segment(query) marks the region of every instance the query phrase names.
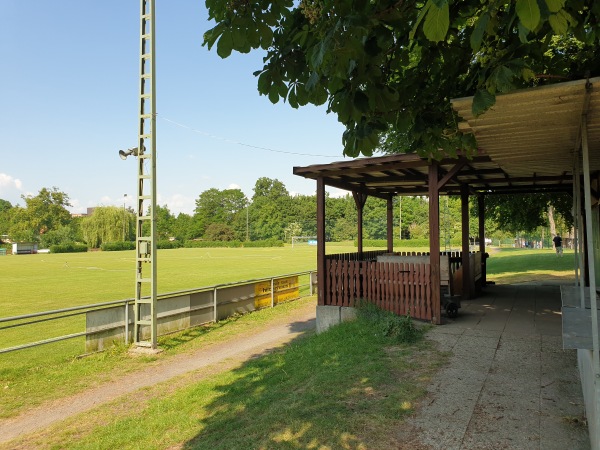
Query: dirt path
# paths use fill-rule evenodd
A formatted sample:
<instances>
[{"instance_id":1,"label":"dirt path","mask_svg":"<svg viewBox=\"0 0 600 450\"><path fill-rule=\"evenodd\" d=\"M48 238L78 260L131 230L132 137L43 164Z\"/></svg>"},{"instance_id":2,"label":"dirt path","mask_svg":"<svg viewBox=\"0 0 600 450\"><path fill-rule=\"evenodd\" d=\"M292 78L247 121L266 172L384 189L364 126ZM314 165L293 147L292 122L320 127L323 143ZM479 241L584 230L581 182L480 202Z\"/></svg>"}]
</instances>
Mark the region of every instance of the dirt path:
<instances>
[{"instance_id":1,"label":"dirt path","mask_svg":"<svg viewBox=\"0 0 600 450\"><path fill-rule=\"evenodd\" d=\"M301 308L291 312L289 316L266 324L261 331L233 336L227 341L211 345L196 351L158 360L142 370L124 376L67 398L45 403L14 418L0 421L0 444L4 444L14 439L46 428L61 421L131 393L192 372L196 372L195 380L223 371L229 370L252 358L281 346L307 331L315 329L315 305L311 301Z\"/></svg>"}]
</instances>

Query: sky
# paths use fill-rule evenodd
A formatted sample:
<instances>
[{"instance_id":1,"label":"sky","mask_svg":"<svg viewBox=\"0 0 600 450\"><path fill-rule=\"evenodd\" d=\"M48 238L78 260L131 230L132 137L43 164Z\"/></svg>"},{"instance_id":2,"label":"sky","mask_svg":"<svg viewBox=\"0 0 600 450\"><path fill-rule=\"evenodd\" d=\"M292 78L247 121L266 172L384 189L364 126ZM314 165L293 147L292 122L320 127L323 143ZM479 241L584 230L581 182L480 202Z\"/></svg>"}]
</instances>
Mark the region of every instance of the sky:
<instances>
[{"instance_id":1,"label":"sky","mask_svg":"<svg viewBox=\"0 0 600 450\"><path fill-rule=\"evenodd\" d=\"M69 195L72 213L84 213L89 206L135 206L137 171L135 159L120 160L118 150L137 146L139 75L139 0L82 1L0 0L0 199L24 206L22 196L35 195L43 188L55 187ZM156 0L157 193L159 206L166 205L172 213L193 213L196 200L204 190L239 188L250 198L257 178L266 177L281 180L291 194L315 194L316 182L292 175L293 167L344 160L341 137L344 129L335 116L326 113L326 107L305 106L297 110L282 102L275 105L259 94L253 72L262 68L262 51L222 58L201 45L203 33L212 27L203 0Z\"/></svg>"}]
</instances>

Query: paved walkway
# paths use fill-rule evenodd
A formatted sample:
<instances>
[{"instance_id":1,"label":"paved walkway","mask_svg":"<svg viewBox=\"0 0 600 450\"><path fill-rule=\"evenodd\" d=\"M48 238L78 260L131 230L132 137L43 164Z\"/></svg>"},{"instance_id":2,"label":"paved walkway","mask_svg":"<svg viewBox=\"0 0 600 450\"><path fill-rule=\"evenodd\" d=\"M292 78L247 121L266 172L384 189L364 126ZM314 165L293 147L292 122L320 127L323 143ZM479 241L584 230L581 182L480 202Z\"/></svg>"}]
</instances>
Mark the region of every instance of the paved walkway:
<instances>
[{"instance_id":1,"label":"paved walkway","mask_svg":"<svg viewBox=\"0 0 600 450\"><path fill-rule=\"evenodd\" d=\"M582 425L583 403L576 364L576 351L561 351L560 291L558 286L532 285L489 286L484 297L463 304L458 317L445 325L432 328L427 336L439 342L442 349L452 351L449 365L441 370L429 386L430 393L419 412L399 434L403 449L513 449L570 450L590 448L587 428ZM116 380L91 391L45 405L14 419L0 421L0 447L9 440L47 427L65 418L90 409L134 390L214 364L225 363L221 368L226 370L227 362L234 364L277 346L314 327L314 305L308 305L294 317L273 325L270 329L244 339L243 345L220 344L213 347L214 359L206 358L207 349L202 349L203 358L178 357L186 362L172 360L149 369L154 373L141 377L137 373L134 378L142 381L138 384Z\"/></svg>"},{"instance_id":2,"label":"paved walkway","mask_svg":"<svg viewBox=\"0 0 600 450\"><path fill-rule=\"evenodd\" d=\"M223 342L209 345L193 352L178 355L151 363L145 368L69 397L45 403L36 408L11 419L0 419L0 448L12 448L10 440L45 429L63 420L131 393L196 371L200 372L199 379L204 375L233 369L245 361L281 346L306 332L315 328L315 307L313 303L306 303L303 307L293 311L289 316L280 318L265 325L264 329L233 336Z\"/></svg>"},{"instance_id":3,"label":"paved walkway","mask_svg":"<svg viewBox=\"0 0 600 450\"><path fill-rule=\"evenodd\" d=\"M441 349L454 352L449 366L440 371L429 388L430 393L418 415L411 419L409 429L405 433L406 448L455 449L521 449L562 450L589 449L590 445L587 429L583 422L584 408L576 361L576 350L562 351L560 286L540 283L529 284L488 286L485 295L476 300L464 302L457 318L431 330L427 335L440 343Z\"/></svg>"}]
</instances>

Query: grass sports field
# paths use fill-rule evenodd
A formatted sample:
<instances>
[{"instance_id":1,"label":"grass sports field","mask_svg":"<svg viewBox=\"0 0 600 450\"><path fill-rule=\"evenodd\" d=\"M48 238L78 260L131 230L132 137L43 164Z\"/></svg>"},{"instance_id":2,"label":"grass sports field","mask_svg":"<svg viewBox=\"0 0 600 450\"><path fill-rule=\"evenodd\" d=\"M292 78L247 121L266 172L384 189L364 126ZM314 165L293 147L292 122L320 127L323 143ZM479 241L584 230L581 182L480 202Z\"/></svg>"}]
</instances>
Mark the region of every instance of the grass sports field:
<instances>
[{"instance_id":1,"label":"grass sports field","mask_svg":"<svg viewBox=\"0 0 600 450\"><path fill-rule=\"evenodd\" d=\"M43 254L0 257L1 290L0 301L1 310L0 317L4 317L133 297L135 264L133 251L63 254ZM253 279L316 269L316 246L287 246L282 248L198 249L184 249L160 250L158 257L158 286L159 294L223 283ZM571 276L573 267L572 252L566 251L563 258L557 258L552 250L493 249L489 249L488 271L489 279L507 283L548 276ZM351 244L341 245L327 244L327 253L357 251Z\"/></svg>"},{"instance_id":2,"label":"grass sports field","mask_svg":"<svg viewBox=\"0 0 600 450\"><path fill-rule=\"evenodd\" d=\"M133 297L134 252L96 252L84 254L47 254L0 257L0 269L2 284L0 297L1 317ZM121 370L132 370L132 364L126 361L122 347L88 358L78 359L84 348L83 337L61 342L0 355L0 387L5 386L0 392L0 417L8 417L49 399L56 398L81 390L122 366ZM188 249L162 250L159 255L159 292L170 292L184 289L311 270L316 267L316 248L305 246L264 249ZM552 250L491 249L488 264L488 280L504 284L538 280L558 280L571 281L573 277L573 253L566 250L563 258L557 258ZM60 328L46 321L29 327L7 328L0 323L0 348L84 330L84 316L76 316L60 322ZM337 246L327 244L327 253L356 251L351 245ZM277 307L274 312L285 313L285 307Z\"/></svg>"},{"instance_id":3,"label":"grass sports field","mask_svg":"<svg viewBox=\"0 0 600 450\"><path fill-rule=\"evenodd\" d=\"M47 254L8 256L0 258L0 272L2 276L2 317L134 297L135 252L131 251L60 254ZM305 246L278 248L256 248L184 249L158 250L158 292L164 293L224 283L316 269L316 248Z\"/></svg>"}]
</instances>

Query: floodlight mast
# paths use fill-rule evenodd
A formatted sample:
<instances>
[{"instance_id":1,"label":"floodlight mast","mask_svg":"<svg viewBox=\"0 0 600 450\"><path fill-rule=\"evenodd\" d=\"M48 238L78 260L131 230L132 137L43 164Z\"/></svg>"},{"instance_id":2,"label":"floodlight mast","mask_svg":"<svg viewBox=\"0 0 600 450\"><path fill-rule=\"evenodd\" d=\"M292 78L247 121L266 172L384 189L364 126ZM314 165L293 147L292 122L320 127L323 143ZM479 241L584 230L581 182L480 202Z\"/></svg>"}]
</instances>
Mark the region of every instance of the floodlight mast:
<instances>
[{"instance_id":1,"label":"floodlight mast","mask_svg":"<svg viewBox=\"0 0 600 450\"><path fill-rule=\"evenodd\" d=\"M133 341L136 346L157 348L157 305L156 198L156 87L155 68L156 64L155 51L155 0L140 0L140 72L139 95L139 120L137 158L138 169L137 188L136 241L136 268ZM147 162L151 169L147 172Z\"/></svg>"}]
</instances>

